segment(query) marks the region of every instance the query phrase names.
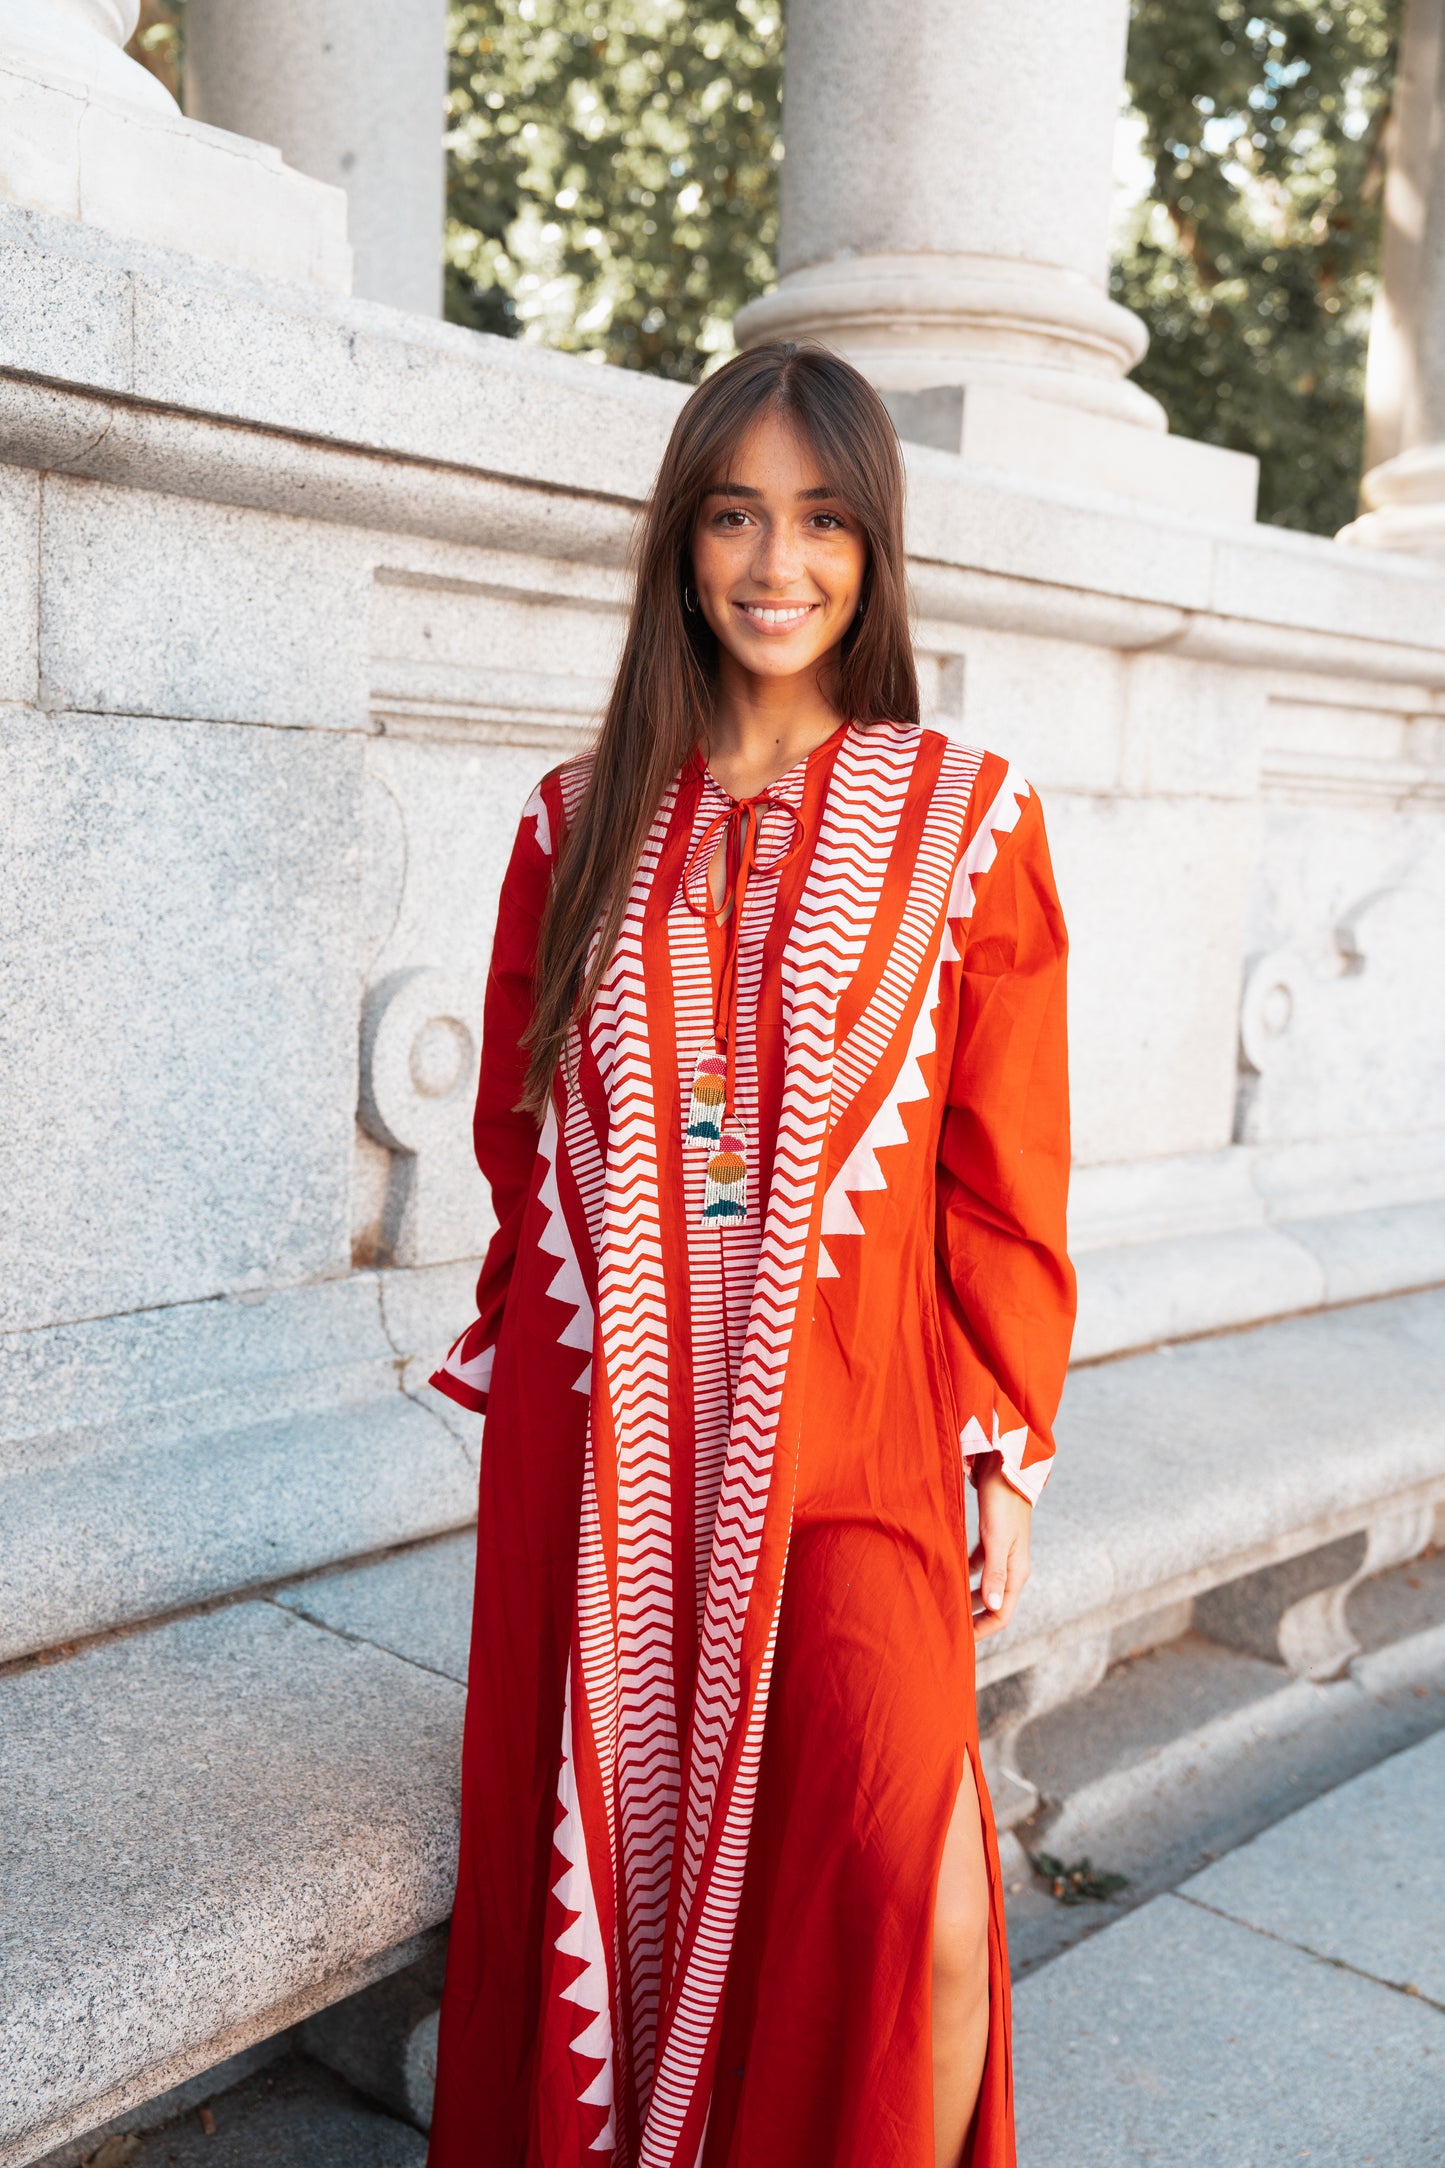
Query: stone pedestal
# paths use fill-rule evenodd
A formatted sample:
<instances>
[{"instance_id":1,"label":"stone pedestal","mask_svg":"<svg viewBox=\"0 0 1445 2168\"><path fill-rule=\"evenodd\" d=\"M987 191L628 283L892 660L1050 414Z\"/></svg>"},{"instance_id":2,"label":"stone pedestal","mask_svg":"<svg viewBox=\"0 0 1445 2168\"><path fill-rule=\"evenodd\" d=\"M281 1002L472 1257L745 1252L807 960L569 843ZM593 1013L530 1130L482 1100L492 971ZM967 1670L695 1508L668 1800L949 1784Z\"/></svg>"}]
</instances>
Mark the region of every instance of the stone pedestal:
<instances>
[{"instance_id":1,"label":"stone pedestal","mask_svg":"<svg viewBox=\"0 0 1445 2168\"><path fill-rule=\"evenodd\" d=\"M775 338L820 340L858 365L882 391L901 435L988 464L1215 516L1253 516L1254 463L1191 445L1181 459L1159 404L1126 376L1147 348L1145 327L1106 293L1113 152L1127 25L1127 0L1084 0L1063 11L1044 0L919 0L903 26L887 0L793 0L788 19L779 287L739 312L736 335L743 346Z\"/></svg>"},{"instance_id":2,"label":"stone pedestal","mask_svg":"<svg viewBox=\"0 0 1445 2168\"><path fill-rule=\"evenodd\" d=\"M357 294L421 313L441 313L446 55L446 0L245 0L189 0L186 36L187 109L201 119L275 145L300 170L347 191Z\"/></svg>"},{"instance_id":3,"label":"stone pedestal","mask_svg":"<svg viewBox=\"0 0 1445 2168\"><path fill-rule=\"evenodd\" d=\"M1398 69L1385 202L1382 278L1372 320L1366 391L1367 422L1362 516L1345 528L1338 539L1365 546L1445 556L1445 148L1441 142L1445 94L1445 0L1407 0Z\"/></svg>"},{"instance_id":4,"label":"stone pedestal","mask_svg":"<svg viewBox=\"0 0 1445 2168\"><path fill-rule=\"evenodd\" d=\"M137 0L0 0L0 202L74 219L128 239L174 248L267 276L346 293L351 283L345 199L341 192L289 169L276 149L185 119L158 80L121 50L137 22Z\"/></svg>"}]
</instances>

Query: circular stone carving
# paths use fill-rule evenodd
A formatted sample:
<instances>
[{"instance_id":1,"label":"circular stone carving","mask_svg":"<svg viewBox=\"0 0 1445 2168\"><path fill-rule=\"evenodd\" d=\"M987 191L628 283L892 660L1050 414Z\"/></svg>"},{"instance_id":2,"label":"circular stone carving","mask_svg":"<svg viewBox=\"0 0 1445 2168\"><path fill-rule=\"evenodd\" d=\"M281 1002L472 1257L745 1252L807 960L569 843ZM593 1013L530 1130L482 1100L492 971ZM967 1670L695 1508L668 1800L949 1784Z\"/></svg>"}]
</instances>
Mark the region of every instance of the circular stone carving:
<instances>
[{"instance_id":1,"label":"circular stone carving","mask_svg":"<svg viewBox=\"0 0 1445 2168\"><path fill-rule=\"evenodd\" d=\"M362 1016L359 1117L368 1134L392 1149L415 1154L431 1146L466 1138L465 1116L456 1103L469 1098L475 1086L479 1047L475 1019L481 1015L481 991L463 976L428 967L414 967L386 977L368 996Z\"/></svg>"},{"instance_id":2,"label":"circular stone carving","mask_svg":"<svg viewBox=\"0 0 1445 2168\"><path fill-rule=\"evenodd\" d=\"M1260 1075L1278 1055L1298 1013L1302 993L1311 975L1305 958L1293 948L1282 947L1258 957L1246 979L1241 1003L1240 1042L1244 1064Z\"/></svg>"},{"instance_id":3,"label":"circular stone carving","mask_svg":"<svg viewBox=\"0 0 1445 2168\"><path fill-rule=\"evenodd\" d=\"M434 1016L423 1025L412 1044L409 1067L413 1084L419 1096L442 1101L453 1097L469 1076L475 1050L471 1033L459 1019L449 1016Z\"/></svg>"},{"instance_id":4,"label":"circular stone carving","mask_svg":"<svg viewBox=\"0 0 1445 2168\"><path fill-rule=\"evenodd\" d=\"M1294 1010L1294 996L1291 987L1283 981L1277 981L1265 990L1260 1001L1260 1022L1262 1030L1269 1036L1277 1036L1288 1029Z\"/></svg>"}]
</instances>

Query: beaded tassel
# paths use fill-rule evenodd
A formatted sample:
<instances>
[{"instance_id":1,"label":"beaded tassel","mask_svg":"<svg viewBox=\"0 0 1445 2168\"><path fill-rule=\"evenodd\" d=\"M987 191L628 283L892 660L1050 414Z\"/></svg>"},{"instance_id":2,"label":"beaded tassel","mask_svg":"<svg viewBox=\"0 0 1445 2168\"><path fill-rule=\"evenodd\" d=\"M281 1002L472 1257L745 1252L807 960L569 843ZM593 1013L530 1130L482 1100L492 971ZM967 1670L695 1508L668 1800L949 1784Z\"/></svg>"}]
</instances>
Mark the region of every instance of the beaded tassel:
<instances>
[{"instance_id":1,"label":"beaded tassel","mask_svg":"<svg viewBox=\"0 0 1445 2168\"><path fill-rule=\"evenodd\" d=\"M720 1138L718 1149L710 1154L707 1166L702 1217L704 1225L741 1221L746 1215L746 1174L745 1141L740 1126L730 1125Z\"/></svg>"},{"instance_id":2,"label":"beaded tassel","mask_svg":"<svg viewBox=\"0 0 1445 2168\"><path fill-rule=\"evenodd\" d=\"M707 1046L700 1052L695 1066L686 1132L688 1139L717 1143L721 1140L721 1127L726 1101L726 1060L715 1046Z\"/></svg>"}]
</instances>

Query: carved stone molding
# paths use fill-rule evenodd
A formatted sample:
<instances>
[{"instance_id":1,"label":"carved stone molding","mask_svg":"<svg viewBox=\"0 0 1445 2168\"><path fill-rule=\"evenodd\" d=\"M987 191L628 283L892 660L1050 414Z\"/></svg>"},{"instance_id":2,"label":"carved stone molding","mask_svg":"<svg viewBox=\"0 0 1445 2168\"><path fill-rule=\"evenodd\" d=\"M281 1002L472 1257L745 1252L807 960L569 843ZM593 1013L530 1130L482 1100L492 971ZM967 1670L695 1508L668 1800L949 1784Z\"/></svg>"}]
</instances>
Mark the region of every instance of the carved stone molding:
<instances>
[{"instance_id":1,"label":"carved stone molding","mask_svg":"<svg viewBox=\"0 0 1445 2168\"><path fill-rule=\"evenodd\" d=\"M1385 1509L1366 1529L1206 1592L1195 1603L1195 1626L1207 1637L1284 1665L1297 1676L1323 1681L1341 1676L1360 1647L1345 1618L1349 1598L1362 1581L1419 1555L1431 1542L1437 1502L1434 1498L1408 1500Z\"/></svg>"},{"instance_id":2,"label":"carved stone molding","mask_svg":"<svg viewBox=\"0 0 1445 2168\"><path fill-rule=\"evenodd\" d=\"M1026 1820L1040 1805L1040 1792L1019 1766L1018 1751L1022 1733L1036 1718L1091 1693L1103 1678L1110 1656L1111 1636L1107 1632L1082 1635L1031 1668L983 1689L980 1696L981 1748L985 1778L1000 1831Z\"/></svg>"},{"instance_id":3,"label":"carved stone molding","mask_svg":"<svg viewBox=\"0 0 1445 2168\"><path fill-rule=\"evenodd\" d=\"M359 1120L367 1133L395 1155L381 1232L386 1261L399 1265L431 1264L474 1254L478 1247L480 1203L472 1152L469 1116L478 1071L481 989L464 976L423 965L393 972L370 991L362 1016Z\"/></svg>"}]
</instances>

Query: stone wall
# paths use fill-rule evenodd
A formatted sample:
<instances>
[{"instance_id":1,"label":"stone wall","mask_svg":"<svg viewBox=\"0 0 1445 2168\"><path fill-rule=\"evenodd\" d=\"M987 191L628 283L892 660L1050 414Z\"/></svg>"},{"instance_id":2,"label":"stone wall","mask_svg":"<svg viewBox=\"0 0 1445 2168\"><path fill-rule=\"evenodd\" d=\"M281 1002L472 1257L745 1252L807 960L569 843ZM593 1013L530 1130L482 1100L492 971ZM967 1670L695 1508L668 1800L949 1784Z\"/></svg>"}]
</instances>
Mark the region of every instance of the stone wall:
<instances>
[{"instance_id":1,"label":"stone wall","mask_svg":"<svg viewBox=\"0 0 1445 2168\"><path fill-rule=\"evenodd\" d=\"M0 1282L0 1656L12 1656L454 1525L471 1515L477 1427L425 1387L424 1372L465 1318L488 1215L467 1142L481 986L500 871L520 806L537 774L584 742L619 641L631 530L682 390L0 207L0 785L8 868L0 1093L9 1153ZM929 719L1017 758L1043 793L1072 937L1082 1357L1445 1278L1442 924L1445 882L1445 575L1420 563L995 472L949 452L911 447L909 545Z\"/></svg>"}]
</instances>

